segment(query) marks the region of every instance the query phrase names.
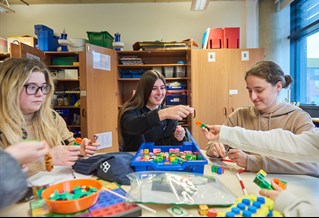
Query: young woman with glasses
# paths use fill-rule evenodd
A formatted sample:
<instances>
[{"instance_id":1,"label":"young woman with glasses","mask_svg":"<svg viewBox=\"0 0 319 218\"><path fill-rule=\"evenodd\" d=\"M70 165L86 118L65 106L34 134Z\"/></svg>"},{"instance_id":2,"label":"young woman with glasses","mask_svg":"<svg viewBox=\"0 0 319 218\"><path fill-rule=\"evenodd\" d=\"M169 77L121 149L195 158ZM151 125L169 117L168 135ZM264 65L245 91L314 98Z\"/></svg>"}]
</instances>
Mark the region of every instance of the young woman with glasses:
<instances>
[{"instance_id":1,"label":"young woman with glasses","mask_svg":"<svg viewBox=\"0 0 319 218\"><path fill-rule=\"evenodd\" d=\"M0 147L4 149L11 145L26 140L46 140L51 149L49 153L52 157L52 161L53 165L59 165L72 166L78 158L80 151L80 146L71 146L75 140L72 132L69 131L63 118L51 108L51 104L54 92L54 84L49 71L43 63L35 59L19 58L11 58L0 64L0 82L1 86L0 91L0 103L1 107L0 112ZM27 175L30 176L40 171L45 170L45 162L42 160L37 160L33 163L27 165ZM86 154L89 156L95 154L96 146L100 143L93 143L93 145L89 145L89 140L86 139L82 141L86 146Z\"/></svg>"}]
</instances>

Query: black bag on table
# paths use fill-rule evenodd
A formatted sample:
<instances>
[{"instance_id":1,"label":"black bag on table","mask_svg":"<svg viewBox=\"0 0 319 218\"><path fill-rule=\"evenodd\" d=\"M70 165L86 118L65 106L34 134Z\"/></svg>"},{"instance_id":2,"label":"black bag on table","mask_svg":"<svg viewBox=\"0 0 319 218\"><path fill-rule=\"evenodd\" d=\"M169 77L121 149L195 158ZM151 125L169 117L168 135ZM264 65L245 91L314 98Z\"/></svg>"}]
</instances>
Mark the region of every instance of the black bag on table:
<instances>
[{"instance_id":1,"label":"black bag on table","mask_svg":"<svg viewBox=\"0 0 319 218\"><path fill-rule=\"evenodd\" d=\"M120 184L126 185L130 185L130 180L126 175L130 173L134 172L134 168L131 166L131 162L134 156L132 154L125 152L114 152L110 153L97 155L84 159L79 160L73 165L73 169L77 172L86 175L95 174L100 178L112 182L116 182Z\"/></svg>"}]
</instances>

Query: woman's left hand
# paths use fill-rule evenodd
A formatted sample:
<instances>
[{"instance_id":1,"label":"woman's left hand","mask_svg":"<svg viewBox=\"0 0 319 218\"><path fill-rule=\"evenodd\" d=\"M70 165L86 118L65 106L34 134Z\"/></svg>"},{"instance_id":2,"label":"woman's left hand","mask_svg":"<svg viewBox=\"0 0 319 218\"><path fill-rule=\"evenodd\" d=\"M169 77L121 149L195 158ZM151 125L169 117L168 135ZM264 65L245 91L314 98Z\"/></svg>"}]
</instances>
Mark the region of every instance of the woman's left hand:
<instances>
[{"instance_id":1,"label":"woman's left hand","mask_svg":"<svg viewBox=\"0 0 319 218\"><path fill-rule=\"evenodd\" d=\"M245 168L247 167L247 160L248 154L238 149L230 149L228 152L228 157L239 166Z\"/></svg>"},{"instance_id":2,"label":"woman's left hand","mask_svg":"<svg viewBox=\"0 0 319 218\"><path fill-rule=\"evenodd\" d=\"M174 133L174 137L179 141L182 141L184 139L185 135L185 130L181 125L177 125Z\"/></svg>"},{"instance_id":3,"label":"woman's left hand","mask_svg":"<svg viewBox=\"0 0 319 218\"><path fill-rule=\"evenodd\" d=\"M101 143L96 141L92 143L91 144L91 140L87 138L83 138L82 143L84 144L85 150L85 155L88 157L90 157L94 155L96 151L98 146L100 146Z\"/></svg>"}]
</instances>

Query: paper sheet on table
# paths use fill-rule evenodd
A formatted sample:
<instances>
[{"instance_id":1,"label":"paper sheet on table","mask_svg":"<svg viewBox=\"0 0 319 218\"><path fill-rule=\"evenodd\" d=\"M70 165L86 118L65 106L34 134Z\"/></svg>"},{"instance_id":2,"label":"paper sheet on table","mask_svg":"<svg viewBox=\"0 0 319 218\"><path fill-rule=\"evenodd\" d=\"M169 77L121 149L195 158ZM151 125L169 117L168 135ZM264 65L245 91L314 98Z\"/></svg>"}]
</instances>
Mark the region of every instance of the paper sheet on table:
<instances>
[{"instance_id":1,"label":"paper sheet on table","mask_svg":"<svg viewBox=\"0 0 319 218\"><path fill-rule=\"evenodd\" d=\"M93 176L91 175L86 175L78 173L73 170L71 166L54 166L53 170L49 172L47 171L42 171L28 178L28 185L31 186L35 186L47 184L51 185L54 184L68 180L76 179L81 178L89 178Z\"/></svg>"}]
</instances>

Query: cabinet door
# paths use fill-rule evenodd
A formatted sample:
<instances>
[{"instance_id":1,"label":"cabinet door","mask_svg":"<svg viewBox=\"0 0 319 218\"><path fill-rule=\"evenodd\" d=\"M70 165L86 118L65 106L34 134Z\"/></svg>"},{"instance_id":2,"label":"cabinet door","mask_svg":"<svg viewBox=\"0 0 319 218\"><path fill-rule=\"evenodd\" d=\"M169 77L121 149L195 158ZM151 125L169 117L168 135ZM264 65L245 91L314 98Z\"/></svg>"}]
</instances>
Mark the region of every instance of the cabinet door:
<instances>
[{"instance_id":1,"label":"cabinet door","mask_svg":"<svg viewBox=\"0 0 319 218\"><path fill-rule=\"evenodd\" d=\"M229 68L227 51L222 49L197 50L193 49L191 53L191 97L192 107L194 107L196 111L196 117L192 121L192 134L200 147L204 149L207 141L200 129L195 123L198 121L209 124L222 124L226 117L226 112L228 104L228 74Z\"/></svg>"},{"instance_id":2,"label":"cabinet door","mask_svg":"<svg viewBox=\"0 0 319 218\"><path fill-rule=\"evenodd\" d=\"M86 52L80 55L80 68L81 74L80 79L81 101L81 123L82 137L92 138L94 134L108 132L112 132L112 146L103 150L104 152L118 151L117 118L118 111L117 106L117 95L118 91L117 80L117 55L115 50L110 49L90 44L86 44Z\"/></svg>"},{"instance_id":3,"label":"cabinet door","mask_svg":"<svg viewBox=\"0 0 319 218\"><path fill-rule=\"evenodd\" d=\"M245 77L246 71L250 69L255 63L259 61L264 60L264 49L228 49L229 61L229 92L229 105L227 109L227 115L230 115L235 109L239 107L248 105L252 105L246 86Z\"/></svg>"}]
</instances>

